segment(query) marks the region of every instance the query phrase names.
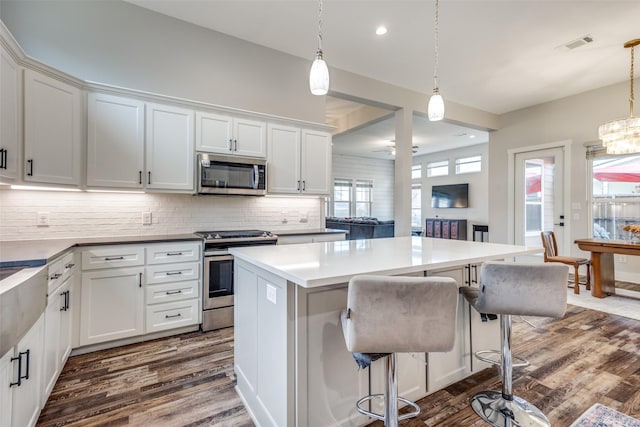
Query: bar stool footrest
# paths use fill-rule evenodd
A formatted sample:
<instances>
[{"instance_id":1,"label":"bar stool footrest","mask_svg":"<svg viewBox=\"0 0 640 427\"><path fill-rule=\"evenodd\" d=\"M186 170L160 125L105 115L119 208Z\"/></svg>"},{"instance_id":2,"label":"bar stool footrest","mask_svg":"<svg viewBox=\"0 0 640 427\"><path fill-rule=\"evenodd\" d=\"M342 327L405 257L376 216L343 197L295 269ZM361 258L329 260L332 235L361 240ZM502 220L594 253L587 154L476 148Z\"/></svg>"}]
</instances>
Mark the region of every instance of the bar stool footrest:
<instances>
[{"instance_id":1,"label":"bar stool footrest","mask_svg":"<svg viewBox=\"0 0 640 427\"><path fill-rule=\"evenodd\" d=\"M480 360L487 363L494 365L500 366L502 365L501 361L493 358L484 356L485 355L496 355L499 357L501 356L501 352L497 350L482 350L474 353L475 357ZM529 361L523 357L516 355L512 355L512 359L521 361L518 363L513 363L511 367L523 367L529 365Z\"/></svg>"},{"instance_id":2,"label":"bar stool footrest","mask_svg":"<svg viewBox=\"0 0 640 427\"><path fill-rule=\"evenodd\" d=\"M385 394L372 394L374 395L369 395L362 398L357 401L356 406L358 412L369 417L379 420L384 421L384 415L372 412L369 411L361 407L361 405L371 400L376 399L380 399L384 402ZM415 403L409 400L402 397L398 397L398 401L400 401L412 407L414 410L411 412L403 414L399 414L398 420L403 420L417 416L420 412L419 406Z\"/></svg>"}]
</instances>

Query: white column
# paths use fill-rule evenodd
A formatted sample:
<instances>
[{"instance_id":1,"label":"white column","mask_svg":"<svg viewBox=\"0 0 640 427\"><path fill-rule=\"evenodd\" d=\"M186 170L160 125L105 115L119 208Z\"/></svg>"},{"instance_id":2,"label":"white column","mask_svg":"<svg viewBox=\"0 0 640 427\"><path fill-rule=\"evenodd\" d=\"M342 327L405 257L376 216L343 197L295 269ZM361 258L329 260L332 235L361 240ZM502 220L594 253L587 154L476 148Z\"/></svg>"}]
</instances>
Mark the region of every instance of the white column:
<instances>
[{"instance_id":1,"label":"white column","mask_svg":"<svg viewBox=\"0 0 640 427\"><path fill-rule=\"evenodd\" d=\"M395 116L395 136L396 144L395 167L394 200L394 208L395 236L407 236L411 235L411 196L412 138L412 118L413 114L411 109L404 108L396 111Z\"/></svg>"}]
</instances>

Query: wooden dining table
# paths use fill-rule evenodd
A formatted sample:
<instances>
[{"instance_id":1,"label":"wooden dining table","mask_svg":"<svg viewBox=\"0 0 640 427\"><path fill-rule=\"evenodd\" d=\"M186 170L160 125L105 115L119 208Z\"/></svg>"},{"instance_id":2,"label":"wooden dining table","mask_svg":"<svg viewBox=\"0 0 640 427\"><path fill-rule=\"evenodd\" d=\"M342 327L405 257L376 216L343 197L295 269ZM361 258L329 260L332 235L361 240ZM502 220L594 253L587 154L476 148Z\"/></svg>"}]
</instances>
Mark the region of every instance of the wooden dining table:
<instances>
[{"instance_id":1,"label":"wooden dining table","mask_svg":"<svg viewBox=\"0 0 640 427\"><path fill-rule=\"evenodd\" d=\"M593 284L591 290L593 296L600 298L615 294L615 279L614 254L640 256L640 244L630 242L622 240L594 239L577 239L575 242L581 250L587 251L591 252L591 261L593 272Z\"/></svg>"}]
</instances>

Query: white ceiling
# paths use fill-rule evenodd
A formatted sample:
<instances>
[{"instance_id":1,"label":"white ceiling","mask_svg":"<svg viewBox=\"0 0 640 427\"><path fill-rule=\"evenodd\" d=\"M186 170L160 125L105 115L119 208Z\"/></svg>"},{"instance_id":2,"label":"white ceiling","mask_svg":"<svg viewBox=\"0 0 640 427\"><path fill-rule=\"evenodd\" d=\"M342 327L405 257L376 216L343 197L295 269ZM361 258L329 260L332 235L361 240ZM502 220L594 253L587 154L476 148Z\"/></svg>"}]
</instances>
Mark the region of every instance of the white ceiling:
<instances>
[{"instance_id":1,"label":"white ceiling","mask_svg":"<svg viewBox=\"0 0 640 427\"><path fill-rule=\"evenodd\" d=\"M439 70L440 90L445 99L489 112L500 114L627 80L629 71L629 50L622 47L625 41L640 37L640 1L528 0L440 0ZM324 0L323 23L323 48L329 68L338 68L427 94L431 92L434 58L434 2L427 0ZM312 60L317 47L318 2L311 0L128 0L134 4L267 47ZM590 34L595 41L573 50L562 49L561 45ZM381 24L389 27L386 36L375 36L375 28Z\"/></svg>"}]
</instances>

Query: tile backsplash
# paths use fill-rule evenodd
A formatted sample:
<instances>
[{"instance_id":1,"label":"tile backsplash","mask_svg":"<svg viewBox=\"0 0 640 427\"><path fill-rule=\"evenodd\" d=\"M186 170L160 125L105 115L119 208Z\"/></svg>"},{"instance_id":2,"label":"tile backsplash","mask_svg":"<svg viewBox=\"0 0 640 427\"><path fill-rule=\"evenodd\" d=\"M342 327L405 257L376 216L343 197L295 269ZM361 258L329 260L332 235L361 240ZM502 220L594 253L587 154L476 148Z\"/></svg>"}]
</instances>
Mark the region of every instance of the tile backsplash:
<instances>
[{"instance_id":1,"label":"tile backsplash","mask_svg":"<svg viewBox=\"0 0 640 427\"><path fill-rule=\"evenodd\" d=\"M281 230L316 229L324 226L322 215L323 198L317 197L253 197L199 196L171 194L109 193L12 190L0 190L0 240L41 239L77 237L89 237L189 233L200 230L248 229L253 228L277 232ZM151 212L152 225L143 225L143 212ZM38 219L44 216L49 225L38 225Z\"/></svg>"}]
</instances>

